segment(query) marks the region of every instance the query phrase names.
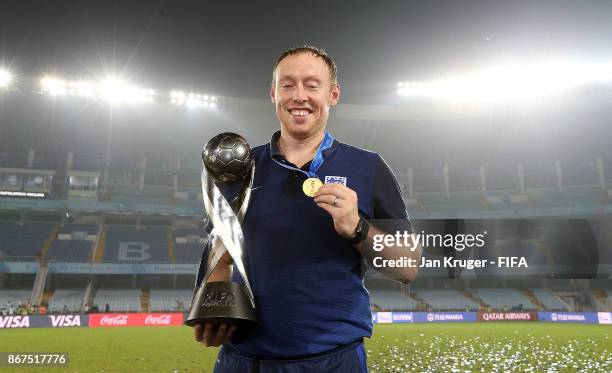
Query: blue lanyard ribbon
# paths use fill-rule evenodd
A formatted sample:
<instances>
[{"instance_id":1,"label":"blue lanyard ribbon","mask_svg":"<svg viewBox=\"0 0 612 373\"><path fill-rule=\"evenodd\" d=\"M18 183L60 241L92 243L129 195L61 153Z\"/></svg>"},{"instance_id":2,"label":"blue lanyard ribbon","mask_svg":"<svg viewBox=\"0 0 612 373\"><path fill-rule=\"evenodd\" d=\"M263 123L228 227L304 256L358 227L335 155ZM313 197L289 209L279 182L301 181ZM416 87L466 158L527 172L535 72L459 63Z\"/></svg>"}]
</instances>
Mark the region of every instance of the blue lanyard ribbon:
<instances>
[{"instance_id":1,"label":"blue lanyard ribbon","mask_svg":"<svg viewBox=\"0 0 612 373\"><path fill-rule=\"evenodd\" d=\"M315 154L308 171L305 171L296 167L291 166L287 164L283 164L272 157L275 162L279 165L283 167L291 170L300 172L304 174L308 177L314 178L318 178L316 173L317 171L323 163L324 159L323 155L323 151L330 148L332 146L334 139L332 135L326 130L324 137Z\"/></svg>"}]
</instances>

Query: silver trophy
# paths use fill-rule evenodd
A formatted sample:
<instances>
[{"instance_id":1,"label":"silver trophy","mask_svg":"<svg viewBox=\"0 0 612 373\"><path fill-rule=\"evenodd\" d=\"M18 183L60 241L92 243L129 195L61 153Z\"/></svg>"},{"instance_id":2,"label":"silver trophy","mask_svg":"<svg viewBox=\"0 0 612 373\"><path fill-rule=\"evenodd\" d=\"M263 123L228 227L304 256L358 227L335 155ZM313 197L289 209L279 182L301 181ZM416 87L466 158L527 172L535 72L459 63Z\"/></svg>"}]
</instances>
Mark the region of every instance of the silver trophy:
<instances>
[{"instance_id":1,"label":"silver trophy","mask_svg":"<svg viewBox=\"0 0 612 373\"><path fill-rule=\"evenodd\" d=\"M210 249L207 262L207 269L200 286L196 291L185 325L193 326L198 323L227 324L237 325L257 323L254 297L245 267L245 244L241 225L249 203L255 170L252 151L245 138L235 133L226 132L213 137L207 144L202 153L203 166L201 175L203 199L206 212L213 225L213 229L210 234ZM244 285L229 281L207 282L226 250L232 258L234 270L238 271L243 280ZM215 183L235 182L242 179L242 186L236 198L228 202Z\"/></svg>"}]
</instances>

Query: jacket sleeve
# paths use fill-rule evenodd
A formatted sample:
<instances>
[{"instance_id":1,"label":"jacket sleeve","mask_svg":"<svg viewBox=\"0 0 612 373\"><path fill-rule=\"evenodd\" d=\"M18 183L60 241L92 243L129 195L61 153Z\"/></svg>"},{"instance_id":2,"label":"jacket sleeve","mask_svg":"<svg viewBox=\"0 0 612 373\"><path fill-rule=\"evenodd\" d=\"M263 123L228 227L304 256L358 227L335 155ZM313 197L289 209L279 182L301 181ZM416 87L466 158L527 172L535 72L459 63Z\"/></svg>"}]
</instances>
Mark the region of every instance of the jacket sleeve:
<instances>
[{"instance_id":1,"label":"jacket sleeve","mask_svg":"<svg viewBox=\"0 0 612 373\"><path fill-rule=\"evenodd\" d=\"M373 219L379 219L388 220L389 223L393 222L393 230L407 231L410 233L414 233L413 225L407 210L402 196L401 189L394 174L382 157L378 156L374 180L373 193Z\"/></svg>"}]
</instances>

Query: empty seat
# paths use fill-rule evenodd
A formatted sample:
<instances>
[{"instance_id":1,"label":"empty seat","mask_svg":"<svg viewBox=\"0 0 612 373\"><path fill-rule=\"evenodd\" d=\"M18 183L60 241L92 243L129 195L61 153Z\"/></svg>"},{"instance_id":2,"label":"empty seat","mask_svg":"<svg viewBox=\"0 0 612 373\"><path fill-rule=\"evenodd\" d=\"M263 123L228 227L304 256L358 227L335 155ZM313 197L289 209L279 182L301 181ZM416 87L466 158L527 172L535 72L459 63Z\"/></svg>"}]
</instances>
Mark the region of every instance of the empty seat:
<instances>
[{"instance_id":1,"label":"empty seat","mask_svg":"<svg viewBox=\"0 0 612 373\"><path fill-rule=\"evenodd\" d=\"M59 289L54 292L53 296L49 299L49 312L61 312L65 309L69 312L81 312L81 306L83 301L84 293L84 289Z\"/></svg>"},{"instance_id":2,"label":"empty seat","mask_svg":"<svg viewBox=\"0 0 612 373\"><path fill-rule=\"evenodd\" d=\"M43 239L12 238L6 238L2 237L4 238L0 238L0 252L3 252L5 256L32 257L39 256L45 240Z\"/></svg>"},{"instance_id":3,"label":"empty seat","mask_svg":"<svg viewBox=\"0 0 612 373\"><path fill-rule=\"evenodd\" d=\"M418 297L422 298L424 302L431 306L435 310L463 310L467 308L472 310L476 310L479 308L479 304L455 290L449 289L441 289L437 290L417 290L416 293Z\"/></svg>"},{"instance_id":4,"label":"empty seat","mask_svg":"<svg viewBox=\"0 0 612 373\"><path fill-rule=\"evenodd\" d=\"M101 311L104 311L106 304L109 304L109 312L137 312L141 310L139 297L141 293L139 289L99 289L96 293L94 300L94 304L96 304Z\"/></svg>"},{"instance_id":5,"label":"empty seat","mask_svg":"<svg viewBox=\"0 0 612 373\"><path fill-rule=\"evenodd\" d=\"M93 242L80 240L54 240L50 246L46 258L54 258L58 261L83 262L88 262Z\"/></svg>"},{"instance_id":6,"label":"empty seat","mask_svg":"<svg viewBox=\"0 0 612 373\"><path fill-rule=\"evenodd\" d=\"M182 289L151 289L150 294L150 309L152 312L163 311L188 311L191 301L193 293L192 290Z\"/></svg>"},{"instance_id":7,"label":"empty seat","mask_svg":"<svg viewBox=\"0 0 612 373\"><path fill-rule=\"evenodd\" d=\"M199 263L204 249L204 244L198 243L190 243L178 244L177 242L174 246L175 258L176 263Z\"/></svg>"},{"instance_id":8,"label":"empty seat","mask_svg":"<svg viewBox=\"0 0 612 373\"><path fill-rule=\"evenodd\" d=\"M409 310L417 308L417 302L413 299L405 295L398 291L390 290L378 290L374 289L370 291L371 303L383 309L388 310Z\"/></svg>"},{"instance_id":9,"label":"empty seat","mask_svg":"<svg viewBox=\"0 0 612 373\"><path fill-rule=\"evenodd\" d=\"M553 294L550 290L546 289L533 289L532 292L537 299L549 310L569 311L568 307L560 301L558 297Z\"/></svg>"},{"instance_id":10,"label":"empty seat","mask_svg":"<svg viewBox=\"0 0 612 373\"><path fill-rule=\"evenodd\" d=\"M473 291L474 295L482 300L486 304L496 309L511 309L514 307L518 307L522 304L523 309L536 309L536 306L526 297L517 290L515 289L480 289Z\"/></svg>"}]
</instances>

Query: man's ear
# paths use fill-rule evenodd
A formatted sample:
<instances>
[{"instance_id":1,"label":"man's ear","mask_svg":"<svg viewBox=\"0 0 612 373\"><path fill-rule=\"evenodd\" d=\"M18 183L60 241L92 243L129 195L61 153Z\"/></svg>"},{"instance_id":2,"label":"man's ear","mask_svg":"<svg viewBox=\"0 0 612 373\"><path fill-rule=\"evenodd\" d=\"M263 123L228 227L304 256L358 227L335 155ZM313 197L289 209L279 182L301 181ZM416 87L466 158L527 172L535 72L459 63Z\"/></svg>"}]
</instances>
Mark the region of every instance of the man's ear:
<instances>
[{"instance_id":1,"label":"man's ear","mask_svg":"<svg viewBox=\"0 0 612 373\"><path fill-rule=\"evenodd\" d=\"M270 91L270 98L272 103L275 104L276 104L275 95L275 89L274 85L272 85Z\"/></svg>"},{"instance_id":2,"label":"man's ear","mask_svg":"<svg viewBox=\"0 0 612 373\"><path fill-rule=\"evenodd\" d=\"M337 104L340 98L340 86L339 84L335 84L330 93L330 105L333 106Z\"/></svg>"}]
</instances>

